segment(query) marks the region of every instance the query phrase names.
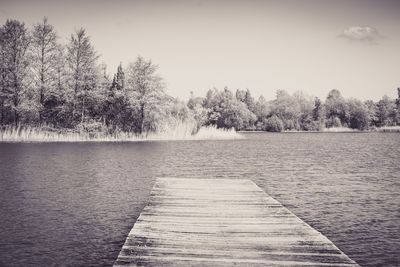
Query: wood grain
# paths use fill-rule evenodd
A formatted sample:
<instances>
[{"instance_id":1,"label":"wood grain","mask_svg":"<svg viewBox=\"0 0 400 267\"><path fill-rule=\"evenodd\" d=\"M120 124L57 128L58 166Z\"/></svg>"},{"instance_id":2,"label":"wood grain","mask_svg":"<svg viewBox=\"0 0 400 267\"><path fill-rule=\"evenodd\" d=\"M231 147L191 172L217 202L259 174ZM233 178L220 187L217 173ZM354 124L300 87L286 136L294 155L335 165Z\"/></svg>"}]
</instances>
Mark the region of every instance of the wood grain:
<instances>
[{"instance_id":1,"label":"wood grain","mask_svg":"<svg viewBox=\"0 0 400 267\"><path fill-rule=\"evenodd\" d=\"M328 239L296 216L274 199L268 195L250 180L242 179L194 179L172 178L158 178L152 190L148 204L144 209L129 234L122 248L114 266L359 266L341 251Z\"/></svg>"}]
</instances>

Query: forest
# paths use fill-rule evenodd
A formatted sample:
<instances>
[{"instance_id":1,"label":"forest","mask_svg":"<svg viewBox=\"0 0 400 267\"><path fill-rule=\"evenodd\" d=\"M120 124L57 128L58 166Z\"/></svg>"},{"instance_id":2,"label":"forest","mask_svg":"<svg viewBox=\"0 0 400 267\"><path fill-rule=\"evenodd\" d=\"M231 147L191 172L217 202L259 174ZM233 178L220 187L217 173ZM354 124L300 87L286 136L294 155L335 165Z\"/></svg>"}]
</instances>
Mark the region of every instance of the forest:
<instances>
[{"instance_id":1,"label":"forest","mask_svg":"<svg viewBox=\"0 0 400 267\"><path fill-rule=\"evenodd\" d=\"M8 19L0 29L0 127L39 127L45 130L94 133L101 132L112 134L118 132L126 132L140 134L162 131L174 124L189 122L194 124L194 133L203 126L213 125L219 128L232 128L245 131L321 131L326 128L341 127L362 130L376 129L380 127L400 125L400 87L395 99L385 96L377 102L371 100L363 101L351 98L345 99L337 89L331 90L325 100L310 96L300 91L290 94L284 90L277 90L275 99L267 100L262 96L254 99L249 89L232 90L226 87L222 89L211 88L205 96L195 96L192 92L188 101L183 101L167 95L165 83L158 73L158 67L150 60L138 57L126 66L119 65L114 74L109 73L105 64L100 62L100 55L95 49L87 32L82 28L74 32L66 43L62 43L53 26L45 18L30 28L18 20Z\"/></svg>"}]
</instances>

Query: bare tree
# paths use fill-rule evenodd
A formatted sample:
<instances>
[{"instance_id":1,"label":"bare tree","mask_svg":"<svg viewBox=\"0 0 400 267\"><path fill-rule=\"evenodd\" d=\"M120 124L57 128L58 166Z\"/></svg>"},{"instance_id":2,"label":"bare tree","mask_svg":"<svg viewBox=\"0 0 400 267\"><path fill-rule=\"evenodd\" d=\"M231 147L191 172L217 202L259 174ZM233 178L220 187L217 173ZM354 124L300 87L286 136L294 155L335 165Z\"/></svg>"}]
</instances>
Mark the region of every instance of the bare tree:
<instances>
[{"instance_id":1,"label":"bare tree","mask_svg":"<svg viewBox=\"0 0 400 267\"><path fill-rule=\"evenodd\" d=\"M43 118L45 100L50 90L57 85L57 64L59 49L58 51L57 39L57 35L52 25L48 24L46 16L41 23L34 25L32 36L32 44L31 48L32 54L32 70L33 70L35 86L37 98L39 117L39 123L42 123L42 116Z\"/></svg>"},{"instance_id":2,"label":"bare tree","mask_svg":"<svg viewBox=\"0 0 400 267\"><path fill-rule=\"evenodd\" d=\"M23 91L25 88L25 83L28 76L28 70L29 62L27 52L30 42L30 38L24 23L22 23L16 20L7 20L5 24L2 28L1 49L2 64L1 86L2 84L0 99L1 97L2 117L2 121L5 115L4 109L11 111L10 118L16 126L19 121L19 116L20 106L23 96Z\"/></svg>"},{"instance_id":3,"label":"bare tree","mask_svg":"<svg viewBox=\"0 0 400 267\"><path fill-rule=\"evenodd\" d=\"M7 91L6 80L7 75L6 62L6 45L5 38L4 29L2 26L0 29L0 123L2 126L5 122L6 106L7 94L6 89Z\"/></svg>"}]
</instances>

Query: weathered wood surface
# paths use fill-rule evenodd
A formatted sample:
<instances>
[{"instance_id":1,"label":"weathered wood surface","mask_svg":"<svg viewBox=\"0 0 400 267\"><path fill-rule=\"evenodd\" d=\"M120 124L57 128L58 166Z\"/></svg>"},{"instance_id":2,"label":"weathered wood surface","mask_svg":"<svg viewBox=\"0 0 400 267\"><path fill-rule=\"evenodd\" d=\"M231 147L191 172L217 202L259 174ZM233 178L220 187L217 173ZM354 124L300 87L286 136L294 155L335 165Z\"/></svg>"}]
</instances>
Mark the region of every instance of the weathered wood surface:
<instances>
[{"instance_id":1,"label":"weathered wood surface","mask_svg":"<svg viewBox=\"0 0 400 267\"><path fill-rule=\"evenodd\" d=\"M116 261L114 266L275 266L359 266L324 236L304 222L268 195L250 180L226 179L200 179L158 178L154 186L148 204L144 209L128 236Z\"/></svg>"}]
</instances>

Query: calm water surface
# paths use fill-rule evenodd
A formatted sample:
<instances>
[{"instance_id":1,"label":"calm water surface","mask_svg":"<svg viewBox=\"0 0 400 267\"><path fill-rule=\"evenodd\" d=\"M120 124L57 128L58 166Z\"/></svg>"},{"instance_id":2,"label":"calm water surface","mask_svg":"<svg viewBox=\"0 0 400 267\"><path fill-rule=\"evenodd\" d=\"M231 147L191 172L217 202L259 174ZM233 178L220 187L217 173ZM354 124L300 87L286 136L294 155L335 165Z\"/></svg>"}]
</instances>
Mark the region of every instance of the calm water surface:
<instances>
[{"instance_id":1,"label":"calm water surface","mask_svg":"<svg viewBox=\"0 0 400 267\"><path fill-rule=\"evenodd\" d=\"M268 193L285 205L297 215L329 238L343 251L363 266L400 266L400 133L289 133L285 134L253 133L246 135L246 140L224 141L192 141L125 143L32 143L18 144L0 143L0 266L111 266L148 197L156 176L192 177L201 176L212 177L250 178Z\"/></svg>"}]
</instances>

